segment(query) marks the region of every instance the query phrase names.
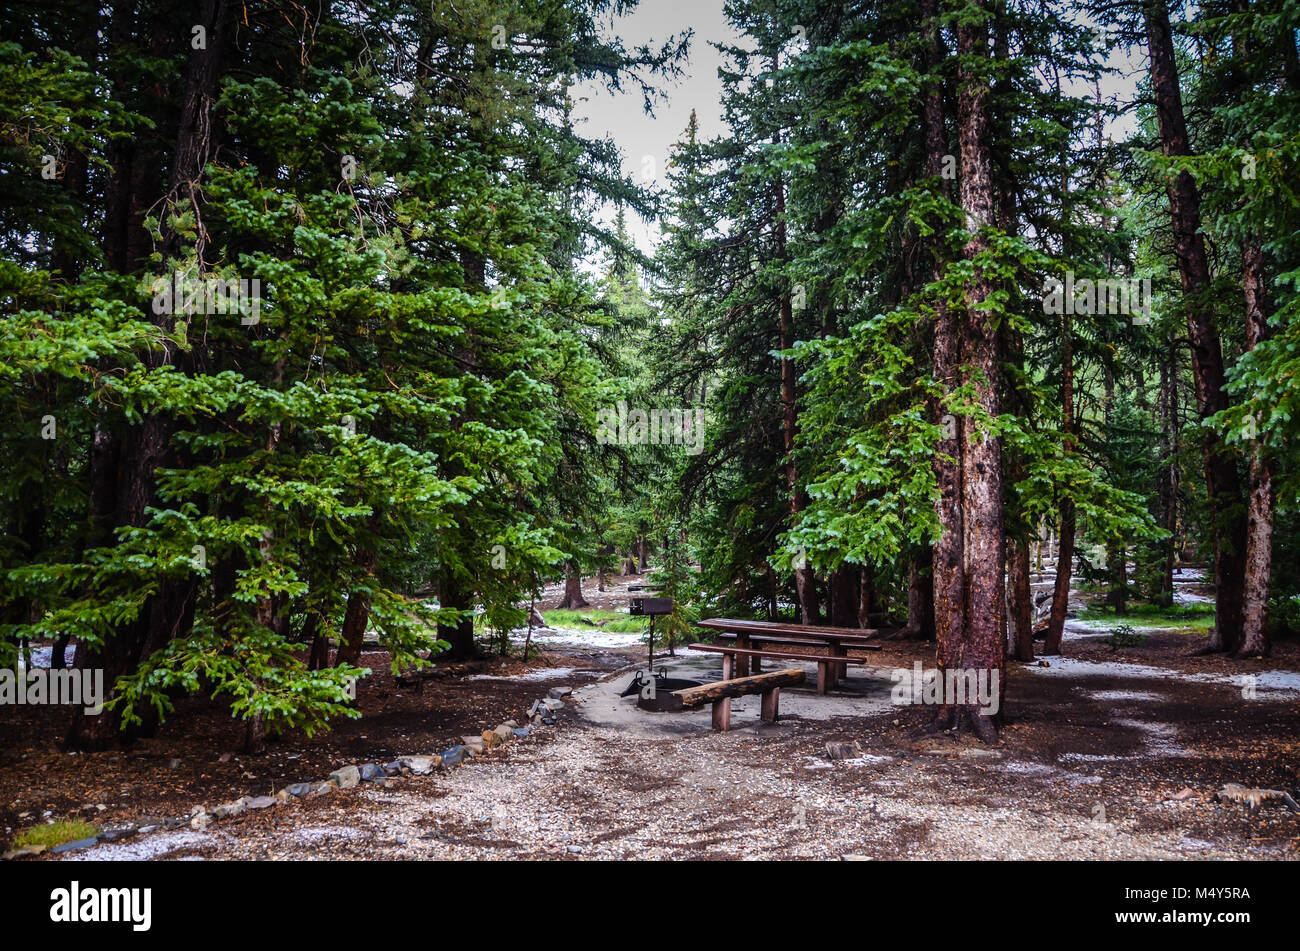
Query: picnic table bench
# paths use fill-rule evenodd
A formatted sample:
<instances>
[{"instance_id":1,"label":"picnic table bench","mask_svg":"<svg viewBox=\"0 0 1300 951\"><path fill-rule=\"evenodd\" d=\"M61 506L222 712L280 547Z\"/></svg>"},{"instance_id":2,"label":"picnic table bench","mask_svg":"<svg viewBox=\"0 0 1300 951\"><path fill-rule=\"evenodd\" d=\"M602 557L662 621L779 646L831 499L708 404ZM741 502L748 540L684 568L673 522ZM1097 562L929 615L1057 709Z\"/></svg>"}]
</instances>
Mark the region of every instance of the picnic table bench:
<instances>
[{"instance_id":1,"label":"picnic table bench","mask_svg":"<svg viewBox=\"0 0 1300 951\"><path fill-rule=\"evenodd\" d=\"M714 730L724 732L730 729L731 699L752 694L761 694L761 719L765 722L775 722L778 716L780 687L802 683L807 677L802 669L793 668L737 678L724 677L722 681L674 691L669 695L671 702L665 709L692 709L707 703L712 703L712 725Z\"/></svg>"},{"instance_id":2,"label":"picnic table bench","mask_svg":"<svg viewBox=\"0 0 1300 951\"><path fill-rule=\"evenodd\" d=\"M723 654L724 680L732 676L745 677L749 675L751 657L757 665L765 657L811 662L818 664L818 694L825 695L847 672L848 665L864 665L865 659L848 656L848 650L880 650L880 646L869 641L894 629L845 628L819 625L799 625L738 619L716 618L699 622L699 626L722 632L721 639L731 643L691 645L690 649ZM808 648L802 651L774 650L762 646L771 644ZM825 653L814 653L812 649L819 649Z\"/></svg>"}]
</instances>

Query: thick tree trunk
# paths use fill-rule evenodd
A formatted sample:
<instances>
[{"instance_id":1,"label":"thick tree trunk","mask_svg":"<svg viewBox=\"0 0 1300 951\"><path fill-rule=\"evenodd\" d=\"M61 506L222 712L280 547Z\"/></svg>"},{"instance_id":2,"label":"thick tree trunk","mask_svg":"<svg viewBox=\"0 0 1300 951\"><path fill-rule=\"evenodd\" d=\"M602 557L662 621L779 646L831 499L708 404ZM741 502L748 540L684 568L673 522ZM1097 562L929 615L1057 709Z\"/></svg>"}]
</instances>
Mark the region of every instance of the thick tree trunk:
<instances>
[{"instance_id":1,"label":"thick tree trunk","mask_svg":"<svg viewBox=\"0 0 1300 951\"><path fill-rule=\"evenodd\" d=\"M995 671L1002 690L1006 643L1004 527L1001 440L989 434L981 423L972 419L963 426L961 444L963 529L962 544L966 594L961 669ZM963 23L956 28L961 65L959 69L958 121L961 139L961 203L971 235L963 252L967 261L973 262L988 249L987 239L981 231L994 220L994 196L988 140L988 82L970 64L988 57L988 25L984 21ZM994 290L990 277L977 266L965 289L963 381L987 418L994 420L1001 414L999 335L994 321L983 308ZM977 735L985 741L995 740L1002 712L991 717L980 712L974 703L966 703L964 711Z\"/></svg>"},{"instance_id":2,"label":"thick tree trunk","mask_svg":"<svg viewBox=\"0 0 1300 951\"><path fill-rule=\"evenodd\" d=\"M944 431L936 444L932 464L938 487L936 509L941 532L933 544L933 578L936 663L939 669L960 669L965 632L965 574L963 564L963 539L961 447L965 418L948 412L941 400L934 403L934 420ZM957 315L942 297L935 302L932 373L945 398L958 387L959 324ZM949 182L942 177L945 159L949 152L945 130L941 83L936 80L928 84L923 101L928 176L939 180L942 193L951 199ZM924 0L922 12L928 34L927 63L930 72L937 71L944 58L936 0ZM938 239L933 242L935 279L941 276L946 267ZM939 715L935 727L951 725L955 712L946 708Z\"/></svg>"},{"instance_id":3,"label":"thick tree trunk","mask_svg":"<svg viewBox=\"0 0 1300 951\"><path fill-rule=\"evenodd\" d=\"M584 597L581 586L581 576L576 567L571 564L567 567L565 581L565 596L558 606L560 609L575 610L589 607L590 603Z\"/></svg>"},{"instance_id":4,"label":"thick tree trunk","mask_svg":"<svg viewBox=\"0 0 1300 951\"><path fill-rule=\"evenodd\" d=\"M1192 175L1183 171L1167 186L1177 260L1185 302L1199 416L1203 421L1228 407L1222 350L1209 299L1210 273L1203 235L1200 231L1199 195ZM1235 461L1220 436L1205 435L1205 467L1215 546L1216 622L1206 651L1231 651L1241 642L1246 530L1240 481ZM1191 151L1184 117L1174 42L1165 0L1144 0L1143 11L1148 42L1151 83L1164 155L1187 156Z\"/></svg>"},{"instance_id":5,"label":"thick tree trunk","mask_svg":"<svg viewBox=\"0 0 1300 951\"><path fill-rule=\"evenodd\" d=\"M1250 443L1249 489L1242 620L1242 638L1237 652L1242 656L1263 656L1269 652L1270 646L1267 631L1274 517L1274 462L1258 438ZM1264 271L1264 256L1258 240L1251 239L1243 246L1243 284L1246 306L1246 342L1249 350L1262 343L1269 336L1268 319L1269 306Z\"/></svg>"}]
</instances>

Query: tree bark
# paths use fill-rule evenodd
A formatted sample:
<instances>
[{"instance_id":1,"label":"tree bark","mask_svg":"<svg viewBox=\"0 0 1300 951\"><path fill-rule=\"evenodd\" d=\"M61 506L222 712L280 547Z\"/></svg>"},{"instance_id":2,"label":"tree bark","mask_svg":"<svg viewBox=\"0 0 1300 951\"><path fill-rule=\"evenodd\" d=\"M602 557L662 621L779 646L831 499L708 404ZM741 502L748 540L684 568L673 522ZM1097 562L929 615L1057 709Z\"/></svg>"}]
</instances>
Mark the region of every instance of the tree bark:
<instances>
[{"instance_id":1,"label":"tree bark","mask_svg":"<svg viewBox=\"0 0 1300 951\"><path fill-rule=\"evenodd\" d=\"M965 575L964 637L960 669L996 672L1002 690L1006 643L1004 526L1001 441L975 420L967 420L962 430L961 444L963 529L962 546ZM957 26L959 65L958 123L961 137L960 194L970 236L962 255L972 263L989 248L983 229L994 221L994 195L988 139L989 88L986 80L971 68L971 61L989 58L987 21L968 21ZM984 308L994 289L990 278L977 264L965 290L963 383L970 389L981 411L994 421L1001 413L999 336L995 323ZM966 703L963 711L977 735L987 742L996 739L1001 712L992 717L980 712L975 704ZM982 1L973 5L984 10Z\"/></svg>"},{"instance_id":2,"label":"tree bark","mask_svg":"<svg viewBox=\"0 0 1300 951\"><path fill-rule=\"evenodd\" d=\"M1167 187L1177 261L1185 302L1199 416L1203 421L1228 407L1222 350L1209 299L1210 273L1200 219L1199 194L1191 174L1182 171ZM1220 436L1206 435L1204 447L1205 471L1215 546L1216 623L1205 651L1232 651L1241 643L1246 531L1241 487L1235 461ZM1186 156L1191 154L1183 109L1173 37L1165 0L1144 0L1143 11L1149 51L1150 77L1164 155Z\"/></svg>"},{"instance_id":3,"label":"tree bark","mask_svg":"<svg viewBox=\"0 0 1300 951\"><path fill-rule=\"evenodd\" d=\"M565 596L558 606L560 609L575 610L589 607L590 603L584 597L581 586L581 576L576 566L571 563L566 569L565 586Z\"/></svg>"},{"instance_id":4,"label":"tree bark","mask_svg":"<svg viewBox=\"0 0 1300 951\"><path fill-rule=\"evenodd\" d=\"M938 488L936 507L941 532L932 545L936 664L940 670L961 668L966 598L963 559L963 526L961 448L965 418L948 412L942 399L934 402L934 421L944 430L935 447L932 465ZM932 366L933 377L945 398L951 395L958 385L959 347L959 324L956 314L941 296L935 303ZM951 199L951 188L942 176L947 150L941 83L936 79L928 83L923 101L928 176L939 180L943 196ZM931 72L937 71L944 57L936 0L924 0L922 12L928 34L927 64ZM939 279L947 268L939 238L933 240L934 278ZM951 725L956 712L944 708L934 726Z\"/></svg>"},{"instance_id":5,"label":"tree bark","mask_svg":"<svg viewBox=\"0 0 1300 951\"><path fill-rule=\"evenodd\" d=\"M1009 541L1009 584L1011 596L1010 613L1011 638L1015 659L1022 662L1032 661L1034 657L1033 640L1034 612L1030 579L1030 554L1028 544L1021 541Z\"/></svg>"},{"instance_id":6,"label":"tree bark","mask_svg":"<svg viewBox=\"0 0 1300 951\"><path fill-rule=\"evenodd\" d=\"M1249 486L1242 617L1242 638L1236 653L1242 656L1262 656L1268 654L1270 647L1267 629L1274 520L1274 463L1259 438L1251 440L1249 452ZM1252 238L1243 246L1243 284L1246 306L1246 343L1248 349L1253 349L1269 337L1268 319L1269 305L1264 272L1264 257L1259 241Z\"/></svg>"}]
</instances>

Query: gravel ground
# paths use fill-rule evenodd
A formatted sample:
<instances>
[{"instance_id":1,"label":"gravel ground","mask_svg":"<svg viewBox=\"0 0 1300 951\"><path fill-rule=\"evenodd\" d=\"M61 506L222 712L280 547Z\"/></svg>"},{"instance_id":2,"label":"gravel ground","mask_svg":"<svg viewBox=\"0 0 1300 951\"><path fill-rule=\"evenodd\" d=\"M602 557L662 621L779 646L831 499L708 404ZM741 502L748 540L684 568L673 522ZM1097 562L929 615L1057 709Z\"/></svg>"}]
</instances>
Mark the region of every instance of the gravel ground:
<instances>
[{"instance_id":1,"label":"gravel ground","mask_svg":"<svg viewBox=\"0 0 1300 951\"><path fill-rule=\"evenodd\" d=\"M1277 737L1279 723L1296 723L1294 698L1256 704L1238 739L1251 739L1251 722L1277 742L1213 742L1216 707L1238 705L1236 693L1220 684L1125 678L1125 690L1102 690L1086 676L1076 688L1093 713L1061 720L1060 680L1018 672L1020 702L997 748L986 748L959 736L917 737L918 708L819 719L794 712L772 726L757 723L757 697L736 703L733 732L718 735L708 730L708 714L648 714L632 710L611 714L624 674L579 690L557 723L453 772L344 791L222 823L203 835L187 830L89 850L85 858L330 859L898 859L1293 859L1300 855L1300 817L1271 805L1251 817L1244 806L1212 800L1217 786L1281 768L1272 760L1295 736ZM824 756L827 741L857 739L862 754L835 762ZM825 699L798 691L786 691L782 704L807 714ZM1169 724L1186 705L1202 711L1205 731ZM1106 727L1105 742L1095 741L1098 723ZM859 689L874 690L869 672Z\"/></svg>"}]
</instances>

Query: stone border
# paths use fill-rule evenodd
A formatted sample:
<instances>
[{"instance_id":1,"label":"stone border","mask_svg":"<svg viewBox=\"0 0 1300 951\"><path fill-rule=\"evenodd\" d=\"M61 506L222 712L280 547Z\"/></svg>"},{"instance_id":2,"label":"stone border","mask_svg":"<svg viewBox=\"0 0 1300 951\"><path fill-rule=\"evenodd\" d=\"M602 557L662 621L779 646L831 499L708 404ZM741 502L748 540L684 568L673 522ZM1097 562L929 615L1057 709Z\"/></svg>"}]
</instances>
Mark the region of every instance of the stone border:
<instances>
[{"instance_id":1,"label":"stone border","mask_svg":"<svg viewBox=\"0 0 1300 951\"><path fill-rule=\"evenodd\" d=\"M363 782L387 783L389 779L419 777L456 768L471 758L478 758L508 743L528 737L536 726L557 724L555 714L562 709L564 699L572 694L572 687L551 687L547 697L536 700L528 710L529 723L522 726L516 721L508 720L477 735L462 736L462 741L439 754L402 756L383 766L372 763L345 766L332 772L325 781L292 783L271 796L247 796L208 810L206 806L196 805L187 816L105 826L95 837L68 842L49 848L40 845L23 847L0 854L0 862L38 856L48 851L52 855L75 851L140 835L186 827L205 832L211 824L241 815L246 812L281 806L298 799L314 798L336 790L353 788Z\"/></svg>"}]
</instances>

